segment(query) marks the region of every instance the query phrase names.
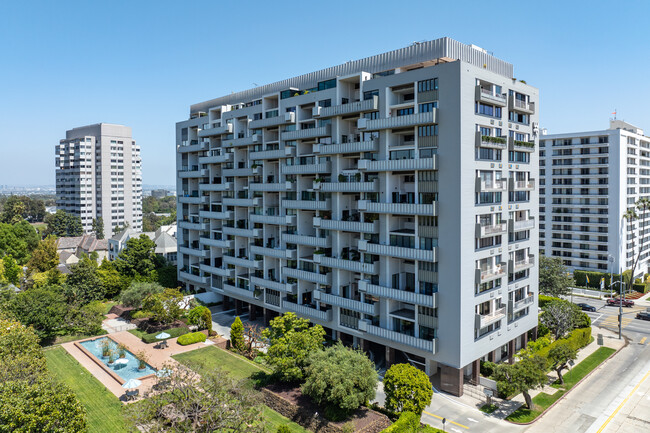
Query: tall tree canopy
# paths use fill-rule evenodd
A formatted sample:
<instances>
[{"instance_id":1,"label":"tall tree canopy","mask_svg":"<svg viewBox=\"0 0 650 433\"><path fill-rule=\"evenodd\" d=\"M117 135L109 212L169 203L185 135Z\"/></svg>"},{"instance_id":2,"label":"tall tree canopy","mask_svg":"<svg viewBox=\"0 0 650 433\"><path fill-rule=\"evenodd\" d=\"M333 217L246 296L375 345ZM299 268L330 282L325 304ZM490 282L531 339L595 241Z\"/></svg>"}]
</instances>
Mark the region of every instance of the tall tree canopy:
<instances>
[{"instance_id":1,"label":"tall tree canopy","mask_svg":"<svg viewBox=\"0 0 650 433\"><path fill-rule=\"evenodd\" d=\"M59 255L57 251L56 238L53 236L48 236L47 238L41 241L33 252L30 260L28 263L29 272L46 272L57 267L59 263Z\"/></svg>"},{"instance_id":2,"label":"tall tree canopy","mask_svg":"<svg viewBox=\"0 0 650 433\"><path fill-rule=\"evenodd\" d=\"M15 223L24 219L30 222L42 222L46 214L45 201L38 199L33 199L27 196L10 195L4 203L2 211L0 214L0 222L9 223Z\"/></svg>"},{"instance_id":3,"label":"tall tree canopy","mask_svg":"<svg viewBox=\"0 0 650 433\"><path fill-rule=\"evenodd\" d=\"M83 227L79 217L69 214L62 210L57 210L55 214L50 214L45 217L45 221L47 224L47 228L45 231L45 235L50 235L52 234L61 237L74 237L83 235Z\"/></svg>"},{"instance_id":4,"label":"tall tree canopy","mask_svg":"<svg viewBox=\"0 0 650 433\"><path fill-rule=\"evenodd\" d=\"M22 265L27 263L31 257L31 253L38 245L40 241L40 237L34 228L26 220L22 220L14 224L8 224L0 223L0 257L7 255L11 255L18 263Z\"/></svg>"},{"instance_id":5,"label":"tall tree canopy","mask_svg":"<svg viewBox=\"0 0 650 433\"><path fill-rule=\"evenodd\" d=\"M79 305L84 305L90 301L101 300L105 298L105 290L98 272L98 268L96 262L87 257L83 257L79 262L70 266L71 273L66 277L65 292L69 302Z\"/></svg>"},{"instance_id":6,"label":"tall tree canopy","mask_svg":"<svg viewBox=\"0 0 650 433\"><path fill-rule=\"evenodd\" d=\"M92 230L95 235L96 239L104 239L104 224L103 219L104 218L100 217L96 219L93 219L92 224Z\"/></svg>"},{"instance_id":7,"label":"tall tree canopy","mask_svg":"<svg viewBox=\"0 0 650 433\"><path fill-rule=\"evenodd\" d=\"M121 274L133 277L138 275L147 278L152 276L158 262L155 253L155 243L143 233L139 238L131 238L126 242L126 246L119 254L117 259L114 264L115 267Z\"/></svg>"},{"instance_id":8,"label":"tall tree canopy","mask_svg":"<svg viewBox=\"0 0 650 433\"><path fill-rule=\"evenodd\" d=\"M539 289L541 294L557 297L570 294L570 288L573 281L572 277L569 274L560 257L555 257L551 258L543 256L540 256L539 271Z\"/></svg>"}]
</instances>

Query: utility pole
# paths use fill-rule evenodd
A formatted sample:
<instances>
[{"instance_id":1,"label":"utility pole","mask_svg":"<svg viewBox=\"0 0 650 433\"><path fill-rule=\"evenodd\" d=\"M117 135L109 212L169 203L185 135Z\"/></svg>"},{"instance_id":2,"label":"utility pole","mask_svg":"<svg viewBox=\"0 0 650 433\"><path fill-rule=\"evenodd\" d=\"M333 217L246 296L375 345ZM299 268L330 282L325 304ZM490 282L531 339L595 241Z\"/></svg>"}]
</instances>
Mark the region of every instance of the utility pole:
<instances>
[{"instance_id":1,"label":"utility pole","mask_svg":"<svg viewBox=\"0 0 650 433\"><path fill-rule=\"evenodd\" d=\"M625 283L622 283L618 286L620 287L619 304L619 340L622 339L622 314L623 294L623 290Z\"/></svg>"}]
</instances>

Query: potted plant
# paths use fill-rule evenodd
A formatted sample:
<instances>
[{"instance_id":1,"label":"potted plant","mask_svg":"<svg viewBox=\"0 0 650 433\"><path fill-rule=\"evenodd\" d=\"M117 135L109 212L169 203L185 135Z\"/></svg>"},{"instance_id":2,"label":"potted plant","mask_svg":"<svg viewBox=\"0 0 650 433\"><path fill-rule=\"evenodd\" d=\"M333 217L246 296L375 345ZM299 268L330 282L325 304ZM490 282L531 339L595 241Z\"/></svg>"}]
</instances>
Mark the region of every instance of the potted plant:
<instances>
[{"instance_id":1,"label":"potted plant","mask_svg":"<svg viewBox=\"0 0 650 433\"><path fill-rule=\"evenodd\" d=\"M104 358L108 357L111 351L110 341L107 339L103 339L101 345L102 355Z\"/></svg>"},{"instance_id":2,"label":"potted plant","mask_svg":"<svg viewBox=\"0 0 650 433\"><path fill-rule=\"evenodd\" d=\"M342 174L339 174L338 177L338 181L340 182L344 182L346 181L346 177Z\"/></svg>"},{"instance_id":3,"label":"potted plant","mask_svg":"<svg viewBox=\"0 0 650 433\"><path fill-rule=\"evenodd\" d=\"M125 345L120 343L118 346L118 352L119 358L125 358L126 354L126 347Z\"/></svg>"},{"instance_id":4,"label":"potted plant","mask_svg":"<svg viewBox=\"0 0 650 433\"><path fill-rule=\"evenodd\" d=\"M138 361L138 368L139 370L143 370L145 369L147 365L147 361L148 357L145 351L141 350L135 354L136 358Z\"/></svg>"},{"instance_id":5,"label":"potted plant","mask_svg":"<svg viewBox=\"0 0 650 433\"><path fill-rule=\"evenodd\" d=\"M356 172L355 177L356 182L360 182L361 180L361 173L357 173Z\"/></svg>"},{"instance_id":6,"label":"potted plant","mask_svg":"<svg viewBox=\"0 0 650 433\"><path fill-rule=\"evenodd\" d=\"M114 350L110 350L109 348L109 352L108 356L109 358L108 363L109 367L111 364L112 366L115 361L116 355Z\"/></svg>"}]
</instances>

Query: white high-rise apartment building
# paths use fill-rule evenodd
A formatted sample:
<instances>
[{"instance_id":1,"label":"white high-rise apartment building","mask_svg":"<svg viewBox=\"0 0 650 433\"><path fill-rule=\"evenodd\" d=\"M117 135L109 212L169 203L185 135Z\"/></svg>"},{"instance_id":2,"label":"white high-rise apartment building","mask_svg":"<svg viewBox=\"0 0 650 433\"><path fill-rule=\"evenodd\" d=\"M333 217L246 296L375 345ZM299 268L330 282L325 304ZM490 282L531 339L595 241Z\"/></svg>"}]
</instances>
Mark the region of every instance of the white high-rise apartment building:
<instances>
[{"instance_id":1,"label":"white high-rise apartment building","mask_svg":"<svg viewBox=\"0 0 650 433\"><path fill-rule=\"evenodd\" d=\"M642 274L649 271L650 239L645 238L645 243L641 244L643 218L650 217L637 210L640 219L629 224L622 216L628 208L634 208L638 199L650 197L650 138L644 135L643 130L620 120L611 120L609 130L542 135L540 141L540 249L546 256L561 257L568 269L617 273L631 269L640 247L643 251L635 273Z\"/></svg>"},{"instance_id":2,"label":"white high-rise apartment building","mask_svg":"<svg viewBox=\"0 0 650 433\"><path fill-rule=\"evenodd\" d=\"M535 186L538 170L536 143L538 90L513 78L513 66L488 54L485 50L442 38L228 95L191 106L189 120L177 123L179 277L190 288L212 290L224 298L224 309L233 303L240 314L246 307L252 317L263 313L265 320L288 310L324 326L333 337L367 350L380 366L405 361L424 369L443 390L461 395L464 379L478 379L480 358L498 361L511 356L537 326L537 194Z\"/></svg>"},{"instance_id":3,"label":"white high-rise apartment building","mask_svg":"<svg viewBox=\"0 0 650 433\"><path fill-rule=\"evenodd\" d=\"M100 123L76 128L66 131L66 137L55 147L56 165L56 208L80 217L85 232L91 232L93 219L102 218L104 223L104 237L109 238L117 227L123 227L126 223L136 231L142 231L142 183L140 149L132 138L131 128L123 125Z\"/></svg>"}]
</instances>

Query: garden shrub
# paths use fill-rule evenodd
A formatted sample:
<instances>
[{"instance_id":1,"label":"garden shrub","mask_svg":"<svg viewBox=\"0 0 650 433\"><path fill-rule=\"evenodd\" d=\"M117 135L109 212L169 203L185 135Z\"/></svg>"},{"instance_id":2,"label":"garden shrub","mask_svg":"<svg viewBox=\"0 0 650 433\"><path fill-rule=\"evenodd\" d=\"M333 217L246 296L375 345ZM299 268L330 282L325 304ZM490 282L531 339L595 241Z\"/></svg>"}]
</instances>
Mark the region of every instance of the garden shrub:
<instances>
[{"instance_id":1,"label":"garden shrub","mask_svg":"<svg viewBox=\"0 0 650 433\"><path fill-rule=\"evenodd\" d=\"M595 289L600 289L601 279L604 278L605 280L605 288L607 288L611 285L609 273L601 272L588 271L574 270L574 280L576 285L582 287L587 287ZM613 274L613 281L621 281L621 275L617 274ZM586 280L588 275L589 282L588 284ZM628 276L627 275L624 271L624 276Z\"/></svg>"},{"instance_id":2,"label":"garden shrub","mask_svg":"<svg viewBox=\"0 0 650 433\"><path fill-rule=\"evenodd\" d=\"M141 310L132 313L131 316L132 319L145 319L151 317L152 313L148 311Z\"/></svg>"},{"instance_id":3,"label":"garden shrub","mask_svg":"<svg viewBox=\"0 0 650 433\"><path fill-rule=\"evenodd\" d=\"M200 342L205 342L207 338L205 334L201 332L196 332L192 333L186 334L180 336L177 341L179 345L183 345L183 346Z\"/></svg>"},{"instance_id":4,"label":"garden shrub","mask_svg":"<svg viewBox=\"0 0 650 433\"><path fill-rule=\"evenodd\" d=\"M425 426L421 425L419 417L414 412L403 412L397 421L389 427L383 430L381 433L437 433L443 431L427 425Z\"/></svg>"},{"instance_id":5,"label":"garden shrub","mask_svg":"<svg viewBox=\"0 0 650 433\"><path fill-rule=\"evenodd\" d=\"M586 328L581 328L573 330L567 337L557 340L550 345L545 347L537 352L537 355L545 357L548 357L548 353L551 349L553 347L559 343L562 342L568 343L573 349L578 350L588 345L591 340L591 328L590 327Z\"/></svg>"},{"instance_id":6,"label":"garden shrub","mask_svg":"<svg viewBox=\"0 0 650 433\"><path fill-rule=\"evenodd\" d=\"M488 361L480 361L480 375L484 377L491 377L494 373L495 372L496 364L492 362Z\"/></svg>"}]
</instances>

